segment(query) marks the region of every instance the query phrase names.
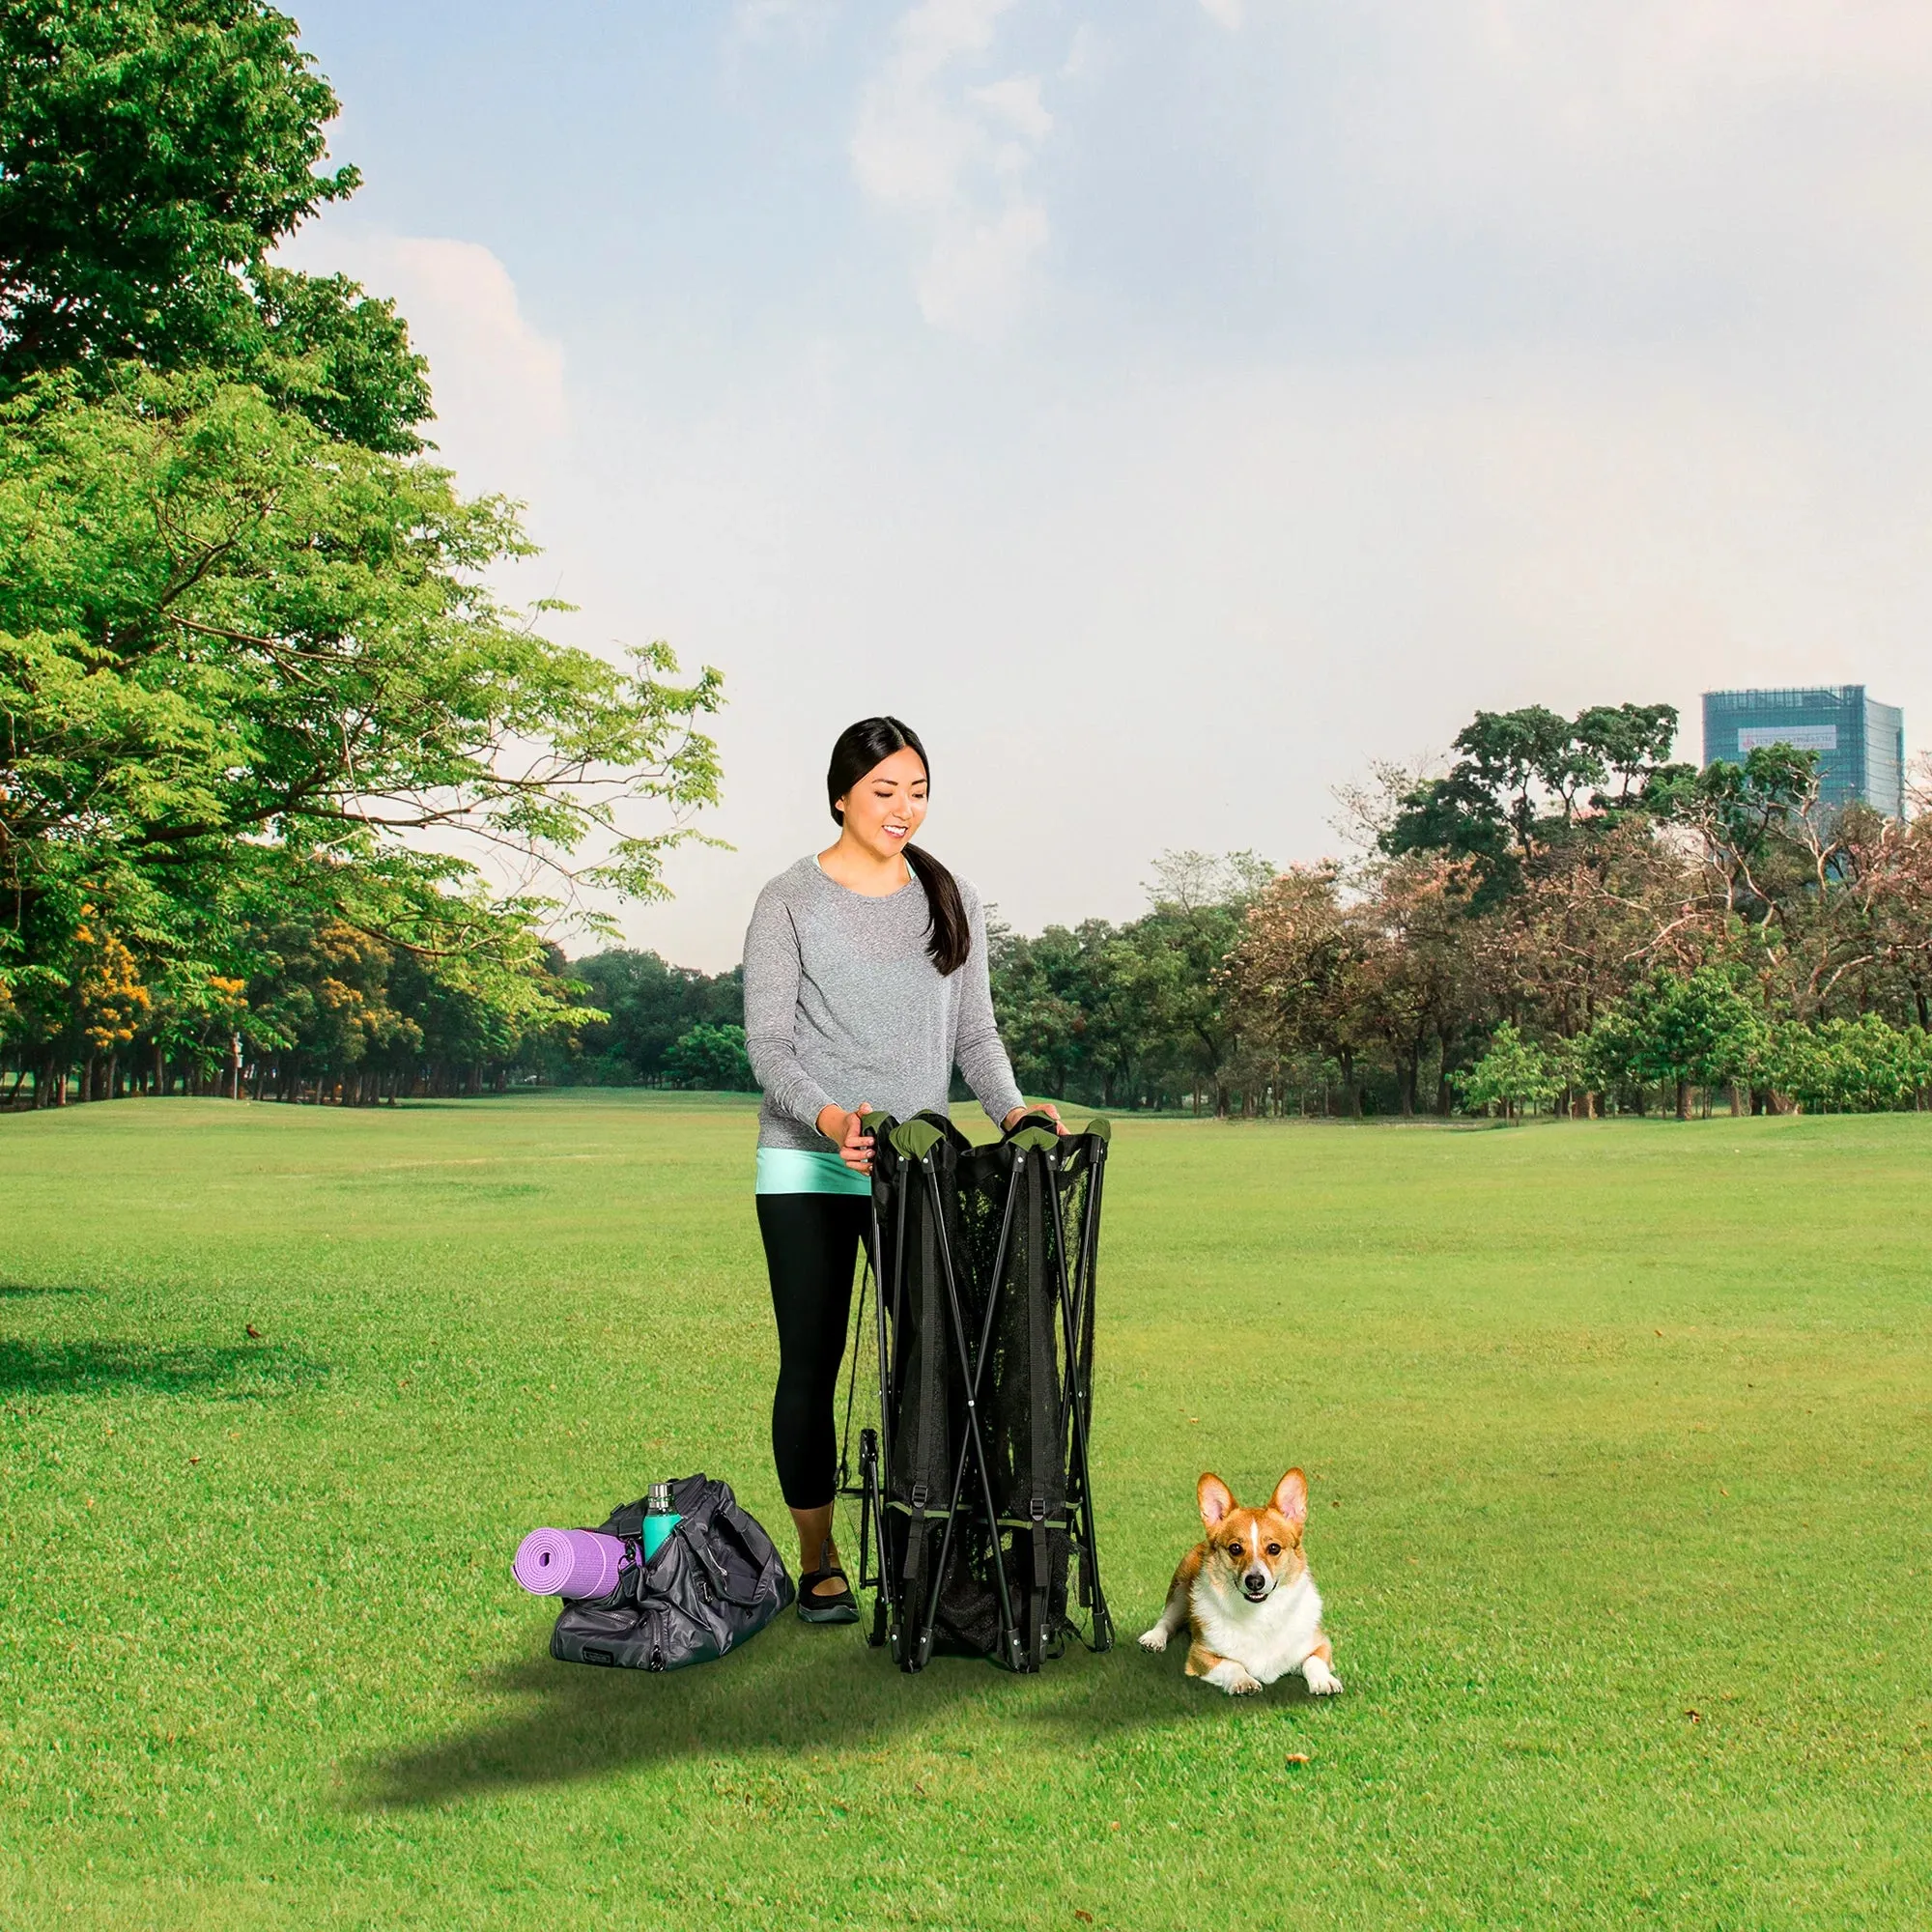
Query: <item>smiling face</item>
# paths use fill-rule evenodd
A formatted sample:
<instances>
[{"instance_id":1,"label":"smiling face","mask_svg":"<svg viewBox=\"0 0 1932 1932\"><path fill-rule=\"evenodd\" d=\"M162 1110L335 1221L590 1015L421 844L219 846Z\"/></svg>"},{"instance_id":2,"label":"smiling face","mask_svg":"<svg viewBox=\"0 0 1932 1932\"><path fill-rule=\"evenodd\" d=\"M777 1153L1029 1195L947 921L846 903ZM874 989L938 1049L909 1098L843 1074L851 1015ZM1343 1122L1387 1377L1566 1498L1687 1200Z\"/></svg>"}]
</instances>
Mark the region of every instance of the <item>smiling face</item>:
<instances>
[{"instance_id":1,"label":"smiling face","mask_svg":"<svg viewBox=\"0 0 1932 1932\"><path fill-rule=\"evenodd\" d=\"M1207 1473L1199 1481L1198 1497L1208 1535L1204 1567L1220 1588L1253 1603L1264 1602L1280 1585L1293 1582L1305 1568L1300 1543L1307 1511L1306 1479L1297 1468L1283 1476L1268 1505L1253 1510L1236 1506L1231 1492L1218 1477Z\"/></svg>"},{"instance_id":2,"label":"smiling face","mask_svg":"<svg viewBox=\"0 0 1932 1932\"><path fill-rule=\"evenodd\" d=\"M915 835L925 814L928 783L925 766L919 754L908 747L895 752L873 768L835 804L842 814L843 838L854 841L874 858L886 862L903 851L904 845Z\"/></svg>"}]
</instances>

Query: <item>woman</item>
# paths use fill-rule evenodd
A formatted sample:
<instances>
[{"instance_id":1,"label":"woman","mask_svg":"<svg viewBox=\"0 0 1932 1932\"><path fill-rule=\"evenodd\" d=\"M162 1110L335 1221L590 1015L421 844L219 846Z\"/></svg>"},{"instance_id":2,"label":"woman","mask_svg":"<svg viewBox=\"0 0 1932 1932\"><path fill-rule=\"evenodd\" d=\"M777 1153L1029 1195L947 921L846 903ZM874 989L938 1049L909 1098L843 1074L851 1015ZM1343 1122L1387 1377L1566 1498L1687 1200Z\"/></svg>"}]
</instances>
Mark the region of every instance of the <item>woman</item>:
<instances>
[{"instance_id":1,"label":"woman","mask_svg":"<svg viewBox=\"0 0 1932 1932\"><path fill-rule=\"evenodd\" d=\"M991 1118L1009 1125L1026 1112L992 1016L982 906L972 889L912 840L925 816L930 769L920 738L898 720L880 716L852 724L834 745L826 786L838 839L773 879L760 894L745 942L744 987L748 1052L763 1093L756 1167L756 1203L779 1332L781 1363L771 1429L779 1477L798 1531L801 1555L799 1616L810 1623L855 1622L859 1610L832 1542L836 1470L835 1400L858 1245L868 1218L871 1141L862 1117L876 1110L902 1120L927 1108L944 1111L955 1064Z\"/></svg>"}]
</instances>

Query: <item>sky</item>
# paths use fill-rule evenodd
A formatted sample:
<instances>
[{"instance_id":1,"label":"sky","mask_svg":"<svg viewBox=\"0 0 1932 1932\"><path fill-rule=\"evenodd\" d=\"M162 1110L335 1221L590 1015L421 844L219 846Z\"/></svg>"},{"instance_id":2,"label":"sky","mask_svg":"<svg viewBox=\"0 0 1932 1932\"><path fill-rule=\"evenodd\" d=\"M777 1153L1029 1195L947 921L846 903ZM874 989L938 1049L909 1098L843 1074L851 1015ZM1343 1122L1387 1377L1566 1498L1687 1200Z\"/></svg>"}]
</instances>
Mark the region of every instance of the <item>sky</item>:
<instances>
[{"instance_id":1,"label":"sky","mask_svg":"<svg viewBox=\"0 0 1932 1932\"><path fill-rule=\"evenodd\" d=\"M1698 755L1697 695L1726 685L1858 682L1903 709L1914 752L1932 724L1932 8L1912 0L286 0L345 105L330 141L366 185L298 235L283 258L396 297L433 368L439 450L467 487L518 497L544 555L505 579L512 595L567 599L553 634L608 654L655 638L725 674L724 803L668 867L672 902L615 908L629 942L711 971L734 963L757 887L834 834L821 787L832 738L854 718L885 710L914 724L933 758L927 842L1019 928L1136 913L1162 849L1254 850L1282 865L1337 850L1333 791L1377 761L1439 755L1477 708L1667 700L1685 717L1679 755Z\"/></svg>"}]
</instances>

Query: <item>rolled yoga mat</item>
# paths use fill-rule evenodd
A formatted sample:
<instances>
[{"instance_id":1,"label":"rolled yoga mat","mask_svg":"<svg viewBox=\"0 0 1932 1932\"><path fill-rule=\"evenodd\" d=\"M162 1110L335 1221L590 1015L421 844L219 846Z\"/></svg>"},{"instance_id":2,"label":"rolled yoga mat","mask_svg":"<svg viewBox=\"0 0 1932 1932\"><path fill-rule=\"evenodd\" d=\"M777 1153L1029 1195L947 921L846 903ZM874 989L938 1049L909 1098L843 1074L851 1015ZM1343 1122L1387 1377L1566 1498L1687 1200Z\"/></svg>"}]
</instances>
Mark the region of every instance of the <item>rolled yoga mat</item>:
<instances>
[{"instance_id":1,"label":"rolled yoga mat","mask_svg":"<svg viewBox=\"0 0 1932 1932\"><path fill-rule=\"evenodd\" d=\"M532 1594L588 1598L605 1596L616 1585L625 1548L619 1538L589 1530L542 1527L531 1531L519 1546L512 1567L518 1584Z\"/></svg>"}]
</instances>

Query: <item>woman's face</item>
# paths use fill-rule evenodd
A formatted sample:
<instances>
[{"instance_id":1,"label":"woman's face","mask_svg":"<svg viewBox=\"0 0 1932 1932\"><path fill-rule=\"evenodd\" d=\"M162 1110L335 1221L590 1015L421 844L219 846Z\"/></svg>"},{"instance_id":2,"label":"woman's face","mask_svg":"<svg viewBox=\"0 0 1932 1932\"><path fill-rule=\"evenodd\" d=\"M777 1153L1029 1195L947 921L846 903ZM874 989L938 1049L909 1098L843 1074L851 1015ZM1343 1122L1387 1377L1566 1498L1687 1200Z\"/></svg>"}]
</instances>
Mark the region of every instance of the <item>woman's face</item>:
<instances>
[{"instance_id":1,"label":"woman's face","mask_svg":"<svg viewBox=\"0 0 1932 1932\"><path fill-rule=\"evenodd\" d=\"M926 812L927 776L923 762L911 748L902 748L869 771L838 803L843 814L844 834L875 857L885 861L901 852L906 842L915 835Z\"/></svg>"}]
</instances>

